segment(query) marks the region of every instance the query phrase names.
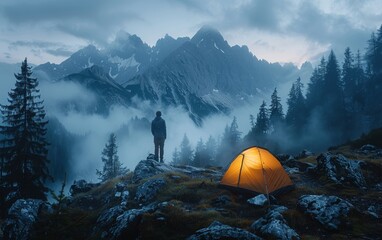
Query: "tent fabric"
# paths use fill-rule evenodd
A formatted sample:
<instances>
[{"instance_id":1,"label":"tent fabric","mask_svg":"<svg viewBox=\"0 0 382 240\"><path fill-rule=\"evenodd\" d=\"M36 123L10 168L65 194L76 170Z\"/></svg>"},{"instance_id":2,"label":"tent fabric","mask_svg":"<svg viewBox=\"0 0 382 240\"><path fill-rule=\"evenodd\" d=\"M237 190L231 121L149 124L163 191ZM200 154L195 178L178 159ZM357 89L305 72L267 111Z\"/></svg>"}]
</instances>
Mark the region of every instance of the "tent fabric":
<instances>
[{"instance_id":1,"label":"tent fabric","mask_svg":"<svg viewBox=\"0 0 382 240\"><path fill-rule=\"evenodd\" d=\"M283 188L293 186L293 183L278 160L266 149L258 147L251 147L244 150L234 158L222 179L220 185L249 190L258 193L270 194Z\"/></svg>"}]
</instances>

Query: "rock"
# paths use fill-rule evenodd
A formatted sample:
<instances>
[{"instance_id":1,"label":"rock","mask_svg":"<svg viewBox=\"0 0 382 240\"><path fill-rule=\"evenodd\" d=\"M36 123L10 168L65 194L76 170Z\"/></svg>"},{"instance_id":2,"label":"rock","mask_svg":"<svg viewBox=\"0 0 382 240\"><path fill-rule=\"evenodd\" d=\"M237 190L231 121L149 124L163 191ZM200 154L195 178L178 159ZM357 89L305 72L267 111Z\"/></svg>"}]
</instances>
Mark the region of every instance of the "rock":
<instances>
[{"instance_id":1,"label":"rock","mask_svg":"<svg viewBox=\"0 0 382 240\"><path fill-rule=\"evenodd\" d=\"M266 195L262 194L258 195L254 197L247 200L248 203L256 206L265 206L263 205L268 204L268 199Z\"/></svg>"},{"instance_id":2,"label":"rock","mask_svg":"<svg viewBox=\"0 0 382 240\"><path fill-rule=\"evenodd\" d=\"M212 181L213 180L220 180L223 175L222 171L196 167L185 165L170 166L163 163L158 162L154 160L146 159L148 160L143 160L139 162L134 171L132 179L133 183L138 183L140 180L154 176L158 174L172 172L172 173L176 172L180 173L185 174L193 178L199 177L208 178Z\"/></svg>"},{"instance_id":3,"label":"rock","mask_svg":"<svg viewBox=\"0 0 382 240\"><path fill-rule=\"evenodd\" d=\"M268 202L268 198L267 195L263 194L260 194L256 196L247 200L248 203L257 206L263 206L267 204L273 204L277 202L276 198L274 196L270 195L269 196L269 201L271 202Z\"/></svg>"},{"instance_id":4,"label":"rock","mask_svg":"<svg viewBox=\"0 0 382 240\"><path fill-rule=\"evenodd\" d=\"M121 198L122 198L121 204L122 206L126 206L127 204L128 199L130 194L130 192L126 190L127 191L123 191L122 194Z\"/></svg>"},{"instance_id":5,"label":"rock","mask_svg":"<svg viewBox=\"0 0 382 240\"><path fill-rule=\"evenodd\" d=\"M161 173L174 171L173 170L173 168L163 163L158 162L154 160L152 160L146 159L148 160L143 160L138 163L134 171L132 179L133 182L136 183L143 179L151 177Z\"/></svg>"},{"instance_id":6,"label":"rock","mask_svg":"<svg viewBox=\"0 0 382 240\"><path fill-rule=\"evenodd\" d=\"M371 151L375 151L377 149L374 145L368 144L364 145L360 148L360 151L367 153L369 153Z\"/></svg>"},{"instance_id":7,"label":"rock","mask_svg":"<svg viewBox=\"0 0 382 240\"><path fill-rule=\"evenodd\" d=\"M317 157L317 164L316 171L319 176L325 175L328 179L337 184L340 184L346 186L353 186L361 188L366 188L366 183L363 175L361 169L360 164L362 161L353 160L349 160L341 154L324 153Z\"/></svg>"},{"instance_id":8,"label":"rock","mask_svg":"<svg viewBox=\"0 0 382 240\"><path fill-rule=\"evenodd\" d=\"M140 202L147 202L153 199L161 188L166 184L165 180L162 178L158 178L160 179L152 179L146 182L142 185L138 187L136 194L135 199Z\"/></svg>"},{"instance_id":9,"label":"rock","mask_svg":"<svg viewBox=\"0 0 382 240\"><path fill-rule=\"evenodd\" d=\"M293 229L288 226L286 221L282 215L287 209L286 207L282 206L276 206L268 211L268 213L263 217L255 221L250 227L259 233L259 235L267 239L278 239L283 240L300 239L300 236Z\"/></svg>"},{"instance_id":10,"label":"rock","mask_svg":"<svg viewBox=\"0 0 382 240\"><path fill-rule=\"evenodd\" d=\"M100 183L89 183L85 180L81 179L83 180L74 181L73 185L70 187L70 191L71 195L75 195L80 193L84 193L89 191L96 187L100 186Z\"/></svg>"},{"instance_id":11,"label":"rock","mask_svg":"<svg viewBox=\"0 0 382 240\"><path fill-rule=\"evenodd\" d=\"M295 159L292 155L286 154L279 154L278 153L277 158L281 163L287 162L291 160L295 160Z\"/></svg>"},{"instance_id":12,"label":"rock","mask_svg":"<svg viewBox=\"0 0 382 240\"><path fill-rule=\"evenodd\" d=\"M30 234L34 224L37 221L39 213L46 203L44 201L37 199L19 199L11 206L8 212L8 216L3 224L2 228L4 239L10 239L25 240L30 239Z\"/></svg>"},{"instance_id":13,"label":"rock","mask_svg":"<svg viewBox=\"0 0 382 240\"><path fill-rule=\"evenodd\" d=\"M141 221L142 216L144 213L153 212L157 209L157 205L153 204L140 209L131 209L126 211L124 207L120 206L116 206L101 213L97 220L96 226L94 228L94 235L95 237L97 232L101 231L101 239L109 239L113 240L118 239L136 239L139 235L139 225Z\"/></svg>"},{"instance_id":14,"label":"rock","mask_svg":"<svg viewBox=\"0 0 382 240\"><path fill-rule=\"evenodd\" d=\"M217 221L214 221L209 227L198 230L198 231L187 239L189 240L204 240L233 239L247 239L245 240L254 239L261 239L261 238L252 233L242 229L233 227L226 225L223 224Z\"/></svg>"},{"instance_id":15,"label":"rock","mask_svg":"<svg viewBox=\"0 0 382 240\"><path fill-rule=\"evenodd\" d=\"M299 198L297 205L302 210L323 225L324 228L331 230L336 230L342 225L347 224L346 219L351 211L355 209L353 205L347 201L335 196L317 195L304 195Z\"/></svg>"},{"instance_id":16,"label":"rock","mask_svg":"<svg viewBox=\"0 0 382 240\"><path fill-rule=\"evenodd\" d=\"M123 192L124 188L125 189L126 186L127 185L122 182L119 183L118 182L115 186L116 192Z\"/></svg>"},{"instance_id":17,"label":"rock","mask_svg":"<svg viewBox=\"0 0 382 240\"><path fill-rule=\"evenodd\" d=\"M377 215L377 211L375 207L376 206L371 206L367 209L367 213L371 216L377 219L379 218L378 213Z\"/></svg>"},{"instance_id":18,"label":"rock","mask_svg":"<svg viewBox=\"0 0 382 240\"><path fill-rule=\"evenodd\" d=\"M104 231L108 230L115 222L116 218L124 213L124 208L120 206L116 206L109 209L108 209L101 213L97 220L95 230L99 230L100 229Z\"/></svg>"}]
</instances>

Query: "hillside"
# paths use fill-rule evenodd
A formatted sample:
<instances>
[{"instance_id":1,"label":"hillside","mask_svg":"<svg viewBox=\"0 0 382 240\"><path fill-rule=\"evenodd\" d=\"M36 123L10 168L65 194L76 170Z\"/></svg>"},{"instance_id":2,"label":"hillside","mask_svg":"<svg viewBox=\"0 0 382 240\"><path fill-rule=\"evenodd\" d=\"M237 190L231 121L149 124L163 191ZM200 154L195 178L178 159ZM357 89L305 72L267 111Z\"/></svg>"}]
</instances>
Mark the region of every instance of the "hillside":
<instances>
[{"instance_id":1,"label":"hillside","mask_svg":"<svg viewBox=\"0 0 382 240\"><path fill-rule=\"evenodd\" d=\"M33 212L33 204L19 204L19 213L12 212L3 225L4 234L18 234L25 233L25 227L21 230L20 226L28 226L31 230L27 232L34 239L209 239L276 239L380 239L382 207L382 150L369 145L354 149L347 145L322 154L314 154L304 151L298 156L280 155L278 157L294 183L296 189L279 196L271 197L271 203L257 206L248 202L254 195L230 191L219 186L219 182L224 172L221 168L197 168L189 166L176 166L158 163L150 159L141 161L134 171L104 183L93 184L80 181L71 186L71 195L59 204L40 203L39 207ZM24 216L34 216L35 222Z\"/></svg>"}]
</instances>

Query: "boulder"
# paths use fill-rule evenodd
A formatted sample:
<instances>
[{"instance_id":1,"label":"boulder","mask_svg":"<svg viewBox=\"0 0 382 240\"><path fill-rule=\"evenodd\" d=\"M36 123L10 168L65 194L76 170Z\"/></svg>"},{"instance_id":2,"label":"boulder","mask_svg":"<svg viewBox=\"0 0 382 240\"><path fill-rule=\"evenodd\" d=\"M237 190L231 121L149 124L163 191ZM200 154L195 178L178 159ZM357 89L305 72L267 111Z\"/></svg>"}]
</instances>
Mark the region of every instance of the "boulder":
<instances>
[{"instance_id":1,"label":"boulder","mask_svg":"<svg viewBox=\"0 0 382 240\"><path fill-rule=\"evenodd\" d=\"M361 152L365 152L366 154L370 152L371 151L375 151L377 149L374 145L368 144L364 145L360 148L360 150Z\"/></svg>"},{"instance_id":2,"label":"boulder","mask_svg":"<svg viewBox=\"0 0 382 240\"><path fill-rule=\"evenodd\" d=\"M256 196L247 200L248 203L256 206L265 206L263 205L268 204L268 200L267 196L263 194L260 194Z\"/></svg>"},{"instance_id":3,"label":"boulder","mask_svg":"<svg viewBox=\"0 0 382 240\"><path fill-rule=\"evenodd\" d=\"M296 157L296 158L301 159L299 158L304 158L315 155L310 151L306 149L305 149L299 153Z\"/></svg>"},{"instance_id":4,"label":"boulder","mask_svg":"<svg viewBox=\"0 0 382 240\"><path fill-rule=\"evenodd\" d=\"M361 188L366 188L366 183L363 175L361 169L360 165L363 161L350 160L345 157L341 154L324 153L317 157L317 163L316 172L318 176L325 176L331 181L337 184L340 184L346 186L351 186Z\"/></svg>"},{"instance_id":5,"label":"boulder","mask_svg":"<svg viewBox=\"0 0 382 240\"><path fill-rule=\"evenodd\" d=\"M135 198L138 202L143 202L143 203L147 202L151 200L156 196L158 192L166 183L166 182L163 178L160 178L156 179L152 179L146 182L142 185L138 187Z\"/></svg>"},{"instance_id":6,"label":"boulder","mask_svg":"<svg viewBox=\"0 0 382 240\"><path fill-rule=\"evenodd\" d=\"M285 219L281 214L287 210L287 208L283 206L276 206L270 209L266 215L259 219L254 222L251 226L259 235L267 239L276 239L285 240L300 239L300 236L291 228L287 225L287 221Z\"/></svg>"},{"instance_id":7,"label":"boulder","mask_svg":"<svg viewBox=\"0 0 382 240\"><path fill-rule=\"evenodd\" d=\"M106 210L100 214L97 220L96 225L93 229L94 233L93 237L97 236L97 233L101 232L101 239L110 239L114 240L123 239L136 239L139 235L139 225L141 221L142 215L145 213L151 213L155 211L158 207L163 206L159 204L152 204L147 206L140 209L133 209L127 210L122 206L116 206L112 208Z\"/></svg>"},{"instance_id":8,"label":"boulder","mask_svg":"<svg viewBox=\"0 0 382 240\"><path fill-rule=\"evenodd\" d=\"M37 199L19 199L9 209L7 217L2 226L3 235L4 239L10 239L25 240L30 239L30 234L34 224L37 221L39 213L44 206L46 207L48 206L44 201Z\"/></svg>"},{"instance_id":9,"label":"boulder","mask_svg":"<svg viewBox=\"0 0 382 240\"><path fill-rule=\"evenodd\" d=\"M81 179L83 180L74 181L73 185L70 188L70 192L72 196L80 193L84 193L89 191L96 187L100 186L100 183L89 183L85 180Z\"/></svg>"},{"instance_id":10,"label":"boulder","mask_svg":"<svg viewBox=\"0 0 382 240\"><path fill-rule=\"evenodd\" d=\"M222 239L244 239L248 240L253 239L261 239L261 238L254 234L245 230L225 225L217 221L214 221L209 227L198 230L198 231L187 239L189 240L206 240L204 239L212 240L217 239L215 240Z\"/></svg>"},{"instance_id":11,"label":"boulder","mask_svg":"<svg viewBox=\"0 0 382 240\"><path fill-rule=\"evenodd\" d=\"M323 227L329 230L337 230L341 226L347 224L347 218L349 215L349 213L355 209L353 205L347 201L335 196L317 195L304 195L299 198L297 205L299 208L314 219L321 223Z\"/></svg>"},{"instance_id":12,"label":"boulder","mask_svg":"<svg viewBox=\"0 0 382 240\"><path fill-rule=\"evenodd\" d=\"M137 184L140 180L154 176L161 173L169 172L173 171L173 168L163 163L158 162L154 160L146 159L148 160L143 160L138 163L134 170L132 181Z\"/></svg>"}]
</instances>

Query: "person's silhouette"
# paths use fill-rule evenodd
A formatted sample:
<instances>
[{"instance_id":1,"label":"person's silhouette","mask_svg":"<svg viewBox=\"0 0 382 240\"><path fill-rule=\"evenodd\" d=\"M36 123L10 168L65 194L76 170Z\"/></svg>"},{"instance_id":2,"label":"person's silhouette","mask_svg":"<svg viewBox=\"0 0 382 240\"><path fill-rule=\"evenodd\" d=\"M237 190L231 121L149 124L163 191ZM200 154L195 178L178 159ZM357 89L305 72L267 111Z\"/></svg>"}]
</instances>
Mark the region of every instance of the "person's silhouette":
<instances>
[{"instance_id":1,"label":"person's silhouette","mask_svg":"<svg viewBox=\"0 0 382 240\"><path fill-rule=\"evenodd\" d=\"M166 125L165 121L161 116L161 112L157 110L155 119L152 121L151 126L151 131L154 137L155 152L155 156L154 158L157 162L158 160L158 151L160 151L160 162L163 162L164 147L164 143L166 138Z\"/></svg>"}]
</instances>

